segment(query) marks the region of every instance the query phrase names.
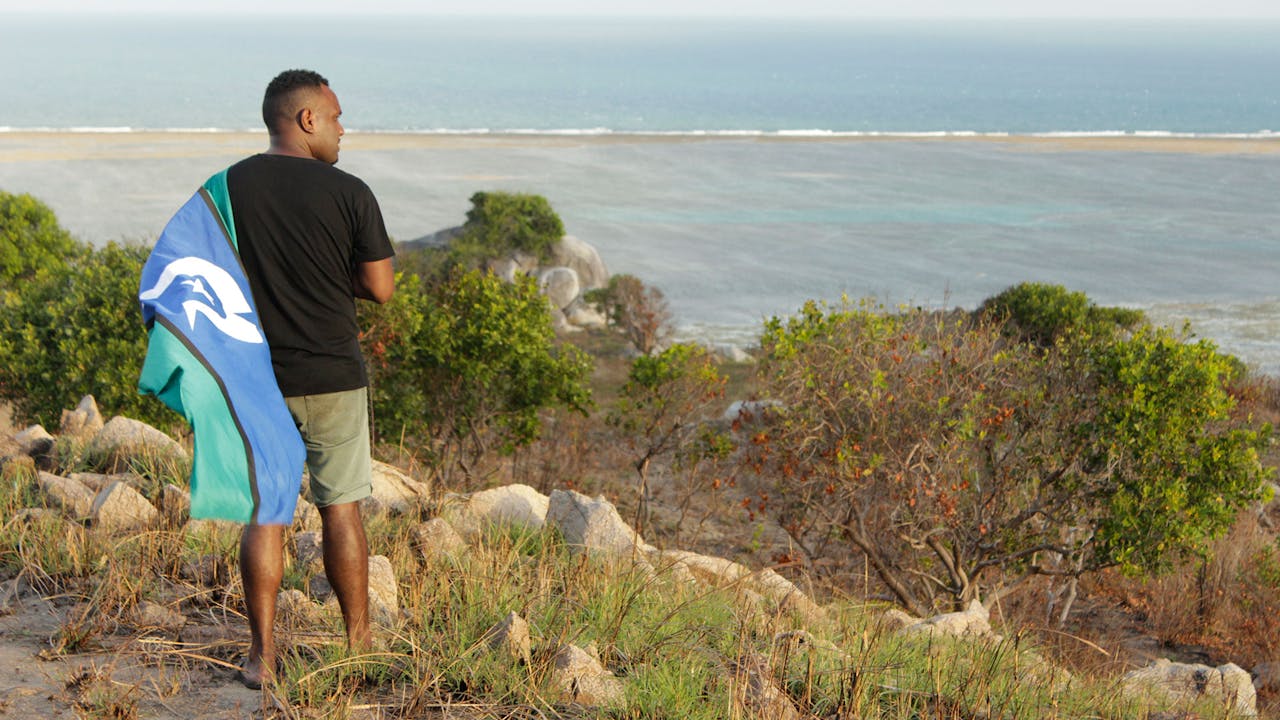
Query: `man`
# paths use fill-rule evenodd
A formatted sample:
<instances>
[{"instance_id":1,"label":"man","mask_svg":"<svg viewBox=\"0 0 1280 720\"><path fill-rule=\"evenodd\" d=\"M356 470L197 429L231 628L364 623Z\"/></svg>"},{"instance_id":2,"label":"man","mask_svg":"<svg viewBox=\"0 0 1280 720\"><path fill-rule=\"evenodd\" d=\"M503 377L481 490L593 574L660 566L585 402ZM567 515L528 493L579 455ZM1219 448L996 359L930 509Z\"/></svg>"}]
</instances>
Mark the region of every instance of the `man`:
<instances>
[{"instance_id":1,"label":"man","mask_svg":"<svg viewBox=\"0 0 1280 720\"><path fill-rule=\"evenodd\" d=\"M358 343L355 298L385 303L393 293L392 249L376 199L362 180L335 168L343 132L340 103L325 78L309 70L289 70L278 75L266 88L262 114L270 136L269 150L233 165L226 175L240 257L258 310L278 384L305 443L311 493L322 517L323 559L326 574L339 601L346 628L348 648L356 651L369 647L367 544L357 502L372 492L366 378ZM283 525L253 524L245 526L241 539L240 564L252 641L240 678L248 687L257 688L276 670L273 625L283 569Z\"/></svg>"}]
</instances>

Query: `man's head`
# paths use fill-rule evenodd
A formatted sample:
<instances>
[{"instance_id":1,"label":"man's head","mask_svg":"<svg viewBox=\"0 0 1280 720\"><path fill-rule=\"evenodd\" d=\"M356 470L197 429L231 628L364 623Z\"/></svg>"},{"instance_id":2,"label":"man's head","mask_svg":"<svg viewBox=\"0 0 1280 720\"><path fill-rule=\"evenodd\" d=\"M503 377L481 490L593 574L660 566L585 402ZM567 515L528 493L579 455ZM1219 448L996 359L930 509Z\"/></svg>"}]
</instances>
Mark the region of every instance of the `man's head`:
<instances>
[{"instance_id":1,"label":"man's head","mask_svg":"<svg viewBox=\"0 0 1280 720\"><path fill-rule=\"evenodd\" d=\"M271 136L273 146L293 150L292 154L306 155L332 164L337 162L340 138L344 132L340 121L341 107L327 80L316 72L308 70L288 70L281 73L270 82L264 95L262 110L264 122Z\"/></svg>"}]
</instances>

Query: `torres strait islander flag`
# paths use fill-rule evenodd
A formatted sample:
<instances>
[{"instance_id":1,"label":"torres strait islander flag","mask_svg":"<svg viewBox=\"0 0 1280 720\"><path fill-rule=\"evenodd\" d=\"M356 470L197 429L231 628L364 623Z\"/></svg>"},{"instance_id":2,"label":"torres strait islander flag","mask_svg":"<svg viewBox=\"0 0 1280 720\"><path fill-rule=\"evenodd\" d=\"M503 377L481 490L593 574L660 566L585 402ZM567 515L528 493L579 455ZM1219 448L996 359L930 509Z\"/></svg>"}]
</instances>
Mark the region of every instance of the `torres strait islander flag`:
<instances>
[{"instance_id":1,"label":"torres strait islander flag","mask_svg":"<svg viewBox=\"0 0 1280 720\"><path fill-rule=\"evenodd\" d=\"M210 178L166 225L142 271L139 294L143 317L149 331L149 345L139 381L140 392L153 394L188 420L194 432L194 458L191 479L191 517L271 524L291 524L300 487L305 456L305 448L276 382L269 353L238 253L225 171Z\"/></svg>"}]
</instances>

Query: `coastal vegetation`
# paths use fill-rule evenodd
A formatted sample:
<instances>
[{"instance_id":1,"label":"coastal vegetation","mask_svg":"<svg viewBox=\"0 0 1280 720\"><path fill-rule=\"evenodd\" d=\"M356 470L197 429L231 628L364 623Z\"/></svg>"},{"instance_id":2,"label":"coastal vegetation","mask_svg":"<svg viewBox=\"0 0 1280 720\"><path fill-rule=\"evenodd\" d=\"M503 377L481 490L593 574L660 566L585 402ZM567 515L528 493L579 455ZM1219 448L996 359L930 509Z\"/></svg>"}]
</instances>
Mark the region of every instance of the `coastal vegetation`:
<instances>
[{"instance_id":1,"label":"coastal vegetation","mask_svg":"<svg viewBox=\"0 0 1280 720\"><path fill-rule=\"evenodd\" d=\"M680 718L791 717L745 690L768 687L800 718L1147 718L1175 704L1117 692L1126 662L1120 640L1090 625L1108 613L1138 621L1164 646L1194 645L1215 662L1259 663L1280 653L1280 547L1263 522L1276 458L1270 427L1280 413L1280 389L1205 341L1149 324L1137 310L1097 307L1081 292L1031 282L1009 288L973 312L884 307L869 301L807 302L795 315L767 320L753 362L728 362L703 346L669 343L669 314L660 291L623 274L589 297L611 321L609 329L556 336L536 282L519 274L509 283L481 269L484 252L546 254L564 227L543 198L478 192L455 249L406 254L391 303L360 308L379 457L434 485L431 502L402 512L370 514L369 543L401 580L398 614L384 622L382 646L358 657L338 651L337 616L285 617L282 675L269 691L268 717L360 717L370 708L400 716ZM44 512L40 470L61 475L108 469L75 438L60 438L35 461L4 460L0 471L0 580L21 581L70 608L49 644L52 657L100 648L163 670L172 681L237 662L242 644L160 642L131 617L149 601L238 626L242 592L234 578L236 529L168 520L145 532L112 536ZM92 394L104 408L180 434L177 417L134 389L146 341L134 300L145 248L116 245L93 249L74 243L38 201L21 200L5 213L0 239L46 245L53 258L36 267L7 263L0 298L0 395L20 422L52 424L83 395ZM682 581L678 562L621 562L584 554L556 527L495 526L477 529L461 552L428 552L419 536L424 523L448 515L447 496L508 483L609 496L646 543L726 554L747 564L770 565L823 603L821 608L770 603L742 579L726 584ZM560 647L585 646L626 685L623 699L588 709L567 700L553 678ZM885 622L892 605L921 618L972 607L977 599L1005 635L963 639L899 634ZM83 677L68 691L88 717L138 717L142 684L115 680L108 671ZM187 481L181 466L145 459L130 466L150 500ZM493 629L513 611L529 622L534 642L516 658L493 652ZM301 516L291 531L285 589L308 592L315 575L295 543L307 528ZM1231 711L1206 702L1162 717L1226 717Z\"/></svg>"}]
</instances>

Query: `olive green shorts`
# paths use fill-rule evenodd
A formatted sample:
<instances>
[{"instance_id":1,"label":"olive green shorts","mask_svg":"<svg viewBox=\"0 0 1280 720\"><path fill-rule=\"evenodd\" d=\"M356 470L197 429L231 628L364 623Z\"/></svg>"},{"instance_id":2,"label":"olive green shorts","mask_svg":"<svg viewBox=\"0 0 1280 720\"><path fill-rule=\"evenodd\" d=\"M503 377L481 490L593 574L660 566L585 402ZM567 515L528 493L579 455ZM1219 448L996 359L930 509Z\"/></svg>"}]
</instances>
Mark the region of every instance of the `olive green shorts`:
<instances>
[{"instance_id":1,"label":"olive green shorts","mask_svg":"<svg viewBox=\"0 0 1280 720\"><path fill-rule=\"evenodd\" d=\"M320 507L357 501L371 495L371 464L367 388L315 395L286 397L285 402L292 415L305 443L312 501Z\"/></svg>"}]
</instances>

